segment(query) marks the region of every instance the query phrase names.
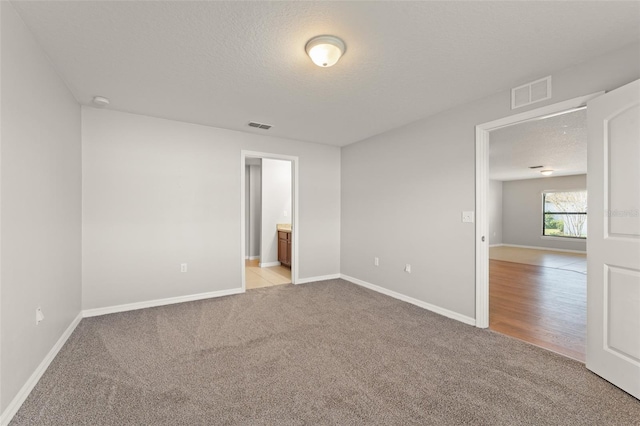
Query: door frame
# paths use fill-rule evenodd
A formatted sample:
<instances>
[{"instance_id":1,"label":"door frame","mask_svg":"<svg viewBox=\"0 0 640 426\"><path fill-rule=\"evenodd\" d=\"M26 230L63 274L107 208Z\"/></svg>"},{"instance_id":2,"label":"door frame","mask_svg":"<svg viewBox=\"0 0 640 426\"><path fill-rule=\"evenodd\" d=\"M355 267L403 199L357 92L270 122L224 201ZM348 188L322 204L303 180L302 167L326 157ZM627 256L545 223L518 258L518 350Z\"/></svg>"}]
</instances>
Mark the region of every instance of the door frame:
<instances>
[{"instance_id":1,"label":"door frame","mask_svg":"<svg viewBox=\"0 0 640 426\"><path fill-rule=\"evenodd\" d=\"M299 280L299 253L298 249L299 233L299 190L298 186L299 176L299 157L287 155L261 152L245 150L241 150L241 168L240 197L241 201L240 205L241 215L241 276L242 292L246 292L246 275L245 270L246 240L246 184L245 167L247 158L254 158L269 159L291 161L292 167L292 212L291 216L292 224L292 240L291 279L293 284L297 284Z\"/></svg>"},{"instance_id":2,"label":"door frame","mask_svg":"<svg viewBox=\"0 0 640 426\"><path fill-rule=\"evenodd\" d=\"M475 126L476 170L476 276L476 328L489 328L489 240L488 196L489 180L489 133L494 130L532 120L549 118L585 107L588 101L605 93L604 91L598 92L508 116L492 121L480 124Z\"/></svg>"}]
</instances>

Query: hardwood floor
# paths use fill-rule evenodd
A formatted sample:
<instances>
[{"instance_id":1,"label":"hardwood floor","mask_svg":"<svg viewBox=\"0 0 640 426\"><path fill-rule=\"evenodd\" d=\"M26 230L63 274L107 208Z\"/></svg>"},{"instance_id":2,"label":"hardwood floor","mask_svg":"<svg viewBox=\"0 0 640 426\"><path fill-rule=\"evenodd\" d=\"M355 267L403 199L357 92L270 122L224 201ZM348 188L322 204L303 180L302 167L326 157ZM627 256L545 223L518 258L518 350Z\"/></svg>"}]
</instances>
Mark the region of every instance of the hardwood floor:
<instances>
[{"instance_id":1,"label":"hardwood floor","mask_svg":"<svg viewBox=\"0 0 640 426\"><path fill-rule=\"evenodd\" d=\"M551 250L544 250L507 246L499 246L495 247L490 247L489 254L490 259L533 265L544 266L552 268L568 270L579 272L586 274L587 270L586 253L581 253L563 252Z\"/></svg>"},{"instance_id":2,"label":"hardwood floor","mask_svg":"<svg viewBox=\"0 0 640 426\"><path fill-rule=\"evenodd\" d=\"M583 362L585 361L586 341L586 274L575 271L542 266L517 263L490 259L490 329L529 342Z\"/></svg>"},{"instance_id":3,"label":"hardwood floor","mask_svg":"<svg viewBox=\"0 0 640 426\"><path fill-rule=\"evenodd\" d=\"M246 289L252 289L287 284L291 284L291 271L289 268L282 266L277 266L261 268L258 260L245 260L245 281Z\"/></svg>"}]
</instances>

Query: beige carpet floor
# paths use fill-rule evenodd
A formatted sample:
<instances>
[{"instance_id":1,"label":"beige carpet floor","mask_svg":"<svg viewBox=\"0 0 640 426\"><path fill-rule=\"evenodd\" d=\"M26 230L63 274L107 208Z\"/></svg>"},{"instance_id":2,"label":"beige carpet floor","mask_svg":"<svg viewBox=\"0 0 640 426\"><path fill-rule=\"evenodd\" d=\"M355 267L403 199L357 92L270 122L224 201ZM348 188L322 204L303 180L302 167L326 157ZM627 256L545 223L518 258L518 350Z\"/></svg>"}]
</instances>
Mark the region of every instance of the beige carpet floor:
<instances>
[{"instance_id":1,"label":"beige carpet floor","mask_svg":"<svg viewBox=\"0 0 640 426\"><path fill-rule=\"evenodd\" d=\"M299 285L287 285L251 290L246 294L83 319L10 425L316 425L413 424L432 425L636 425L640 423L640 402L585 369L583 364L505 336L466 325L340 280Z\"/></svg>"}]
</instances>

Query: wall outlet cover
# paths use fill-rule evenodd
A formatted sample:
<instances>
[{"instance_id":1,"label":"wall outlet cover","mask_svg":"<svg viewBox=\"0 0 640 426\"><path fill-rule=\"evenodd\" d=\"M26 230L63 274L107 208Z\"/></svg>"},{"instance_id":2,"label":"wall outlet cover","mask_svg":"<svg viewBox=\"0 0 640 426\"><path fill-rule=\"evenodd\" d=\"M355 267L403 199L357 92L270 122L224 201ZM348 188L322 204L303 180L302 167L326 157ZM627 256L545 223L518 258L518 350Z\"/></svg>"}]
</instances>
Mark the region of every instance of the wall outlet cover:
<instances>
[{"instance_id":1,"label":"wall outlet cover","mask_svg":"<svg viewBox=\"0 0 640 426\"><path fill-rule=\"evenodd\" d=\"M466 211L462 212L462 222L467 223L473 223L474 221L474 212L472 211Z\"/></svg>"}]
</instances>

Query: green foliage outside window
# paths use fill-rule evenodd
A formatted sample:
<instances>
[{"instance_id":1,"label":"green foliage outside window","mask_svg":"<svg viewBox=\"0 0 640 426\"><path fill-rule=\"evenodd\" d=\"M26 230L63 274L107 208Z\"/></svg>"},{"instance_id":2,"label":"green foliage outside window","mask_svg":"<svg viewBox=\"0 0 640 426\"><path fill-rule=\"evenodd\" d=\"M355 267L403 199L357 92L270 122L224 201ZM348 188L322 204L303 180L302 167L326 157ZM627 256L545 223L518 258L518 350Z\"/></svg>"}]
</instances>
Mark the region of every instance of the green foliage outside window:
<instances>
[{"instance_id":1,"label":"green foliage outside window","mask_svg":"<svg viewBox=\"0 0 640 426\"><path fill-rule=\"evenodd\" d=\"M543 195L543 236L555 236L573 238L586 238L587 230L587 191L573 191L569 192L548 192Z\"/></svg>"}]
</instances>

